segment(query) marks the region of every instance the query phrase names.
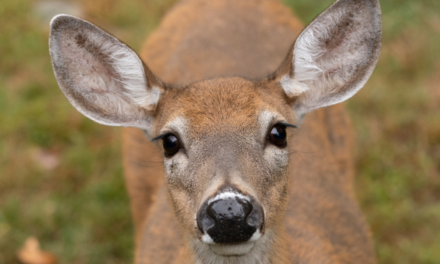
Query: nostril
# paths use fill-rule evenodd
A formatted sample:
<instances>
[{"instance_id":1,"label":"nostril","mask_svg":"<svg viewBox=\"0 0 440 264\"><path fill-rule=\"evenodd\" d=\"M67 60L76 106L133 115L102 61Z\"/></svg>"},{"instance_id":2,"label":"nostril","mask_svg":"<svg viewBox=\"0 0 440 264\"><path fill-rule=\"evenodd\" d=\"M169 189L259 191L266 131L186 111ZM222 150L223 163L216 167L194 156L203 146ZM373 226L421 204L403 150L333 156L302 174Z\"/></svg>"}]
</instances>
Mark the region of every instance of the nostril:
<instances>
[{"instance_id":1,"label":"nostril","mask_svg":"<svg viewBox=\"0 0 440 264\"><path fill-rule=\"evenodd\" d=\"M205 231L211 228L215 225L215 222L208 214L207 215L205 210L200 210L198 214L196 219L197 225L202 234L206 232Z\"/></svg>"},{"instance_id":2,"label":"nostril","mask_svg":"<svg viewBox=\"0 0 440 264\"><path fill-rule=\"evenodd\" d=\"M251 226L257 227L261 224L260 217L259 213L256 210L249 215L248 216L246 220L247 224Z\"/></svg>"}]
</instances>

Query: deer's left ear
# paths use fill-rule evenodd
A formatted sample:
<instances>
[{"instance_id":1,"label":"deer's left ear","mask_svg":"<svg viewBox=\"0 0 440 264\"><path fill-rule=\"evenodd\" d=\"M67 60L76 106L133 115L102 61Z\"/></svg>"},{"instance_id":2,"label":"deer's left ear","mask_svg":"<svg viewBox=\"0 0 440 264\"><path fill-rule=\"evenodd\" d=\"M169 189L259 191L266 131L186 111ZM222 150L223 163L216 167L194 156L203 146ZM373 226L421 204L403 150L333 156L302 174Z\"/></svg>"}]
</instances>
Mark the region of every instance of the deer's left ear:
<instances>
[{"instance_id":1,"label":"deer's left ear","mask_svg":"<svg viewBox=\"0 0 440 264\"><path fill-rule=\"evenodd\" d=\"M362 88L369 78L378 60L381 46L382 29L381 12L378 0L339 0L320 15L300 34L289 56L278 71L278 79L286 94L289 98L294 99L292 105L297 114L302 115L312 110L341 102L349 98Z\"/></svg>"}]
</instances>

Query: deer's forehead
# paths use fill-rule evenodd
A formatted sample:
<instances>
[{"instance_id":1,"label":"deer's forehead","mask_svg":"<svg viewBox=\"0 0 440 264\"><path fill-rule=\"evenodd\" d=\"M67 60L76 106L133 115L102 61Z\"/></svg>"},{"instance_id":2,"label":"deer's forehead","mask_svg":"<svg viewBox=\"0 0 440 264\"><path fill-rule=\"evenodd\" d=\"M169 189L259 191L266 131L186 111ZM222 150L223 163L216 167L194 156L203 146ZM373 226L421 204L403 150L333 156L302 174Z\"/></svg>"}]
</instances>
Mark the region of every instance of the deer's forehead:
<instances>
[{"instance_id":1,"label":"deer's forehead","mask_svg":"<svg viewBox=\"0 0 440 264\"><path fill-rule=\"evenodd\" d=\"M204 138L213 135L237 133L243 136L258 136L267 132L267 128L273 120L287 117L282 109L274 108L270 101L267 100L270 95L262 90L261 86L256 86L253 82L238 77L236 78L224 78L199 82L192 85L183 90L177 91L166 100L162 108L163 110L162 117L163 123L157 124L158 132L181 130L176 133L181 133L190 138Z\"/></svg>"},{"instance_id":2,"label":"deer's forehead","mask_svg":"<svg viewBox=\"0 0 440 264\"><path fill-rule=\"evenodd\" d=\"M252 130L257 127L258 119L258 115L262 108L261 101L256 92L256 88L252 82L239 78L229 78L227 79L221 79L205 81L194 84L187 88L179 96L179 106L177 107L175 116L179 116L186 121L187 125L193 134L210 134L227 130Z\"/></svg>"}]
</instances>

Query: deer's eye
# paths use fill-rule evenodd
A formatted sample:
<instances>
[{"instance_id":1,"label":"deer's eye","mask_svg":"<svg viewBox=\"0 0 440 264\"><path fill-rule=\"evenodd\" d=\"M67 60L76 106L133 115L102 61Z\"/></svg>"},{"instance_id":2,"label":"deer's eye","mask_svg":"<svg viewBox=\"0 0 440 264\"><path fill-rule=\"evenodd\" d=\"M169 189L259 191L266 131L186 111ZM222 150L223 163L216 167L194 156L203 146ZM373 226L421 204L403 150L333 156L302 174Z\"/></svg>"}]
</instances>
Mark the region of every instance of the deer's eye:
<instances>
[{"instance_id":1,"label":"deer's eye","mask_svg":"<svg viewBox=\"0 0 440 264\"><path fill-rule=\"evenodd\" d=\"M162 137L163 142L163 146L165 154L166 157L170 157L174 155L178 152L181 147L180 143L178 139L175 135L171 134L168 134Z\"/></svg>"},{"instance_id":2,"label":"deer's eye","mask_svg":"<svg viewBox=\"0 0 440 264\"><path fill-rule=\"evenodd\" d=\"M287 144L286 138L287 138L286 130L286 126L279 124L275 124L271 129L268 135L268 141L274 145L278 146L279 147L285 147Z\"/></svg>"}]
</instances>

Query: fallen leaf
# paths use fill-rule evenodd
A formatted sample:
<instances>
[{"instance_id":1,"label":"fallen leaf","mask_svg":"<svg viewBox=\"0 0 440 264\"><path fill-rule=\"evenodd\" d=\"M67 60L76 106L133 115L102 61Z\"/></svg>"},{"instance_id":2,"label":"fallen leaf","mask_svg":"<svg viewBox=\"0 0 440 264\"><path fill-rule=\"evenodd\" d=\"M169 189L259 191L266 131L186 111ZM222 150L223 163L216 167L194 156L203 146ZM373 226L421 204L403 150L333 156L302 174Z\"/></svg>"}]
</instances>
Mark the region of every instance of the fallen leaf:
<instances>
[{"instance_id":1,"label":"fallen leaf","mask_svg":"<svg viewBox=\"0 0 440 264\"><path fill-rule=\"evenodd\" d=\"M57 261L54 255L48 252L45 252L41 251L40 246L38 240L34 237L29 237L25 242L23 247L20 250L17 255L19 260L24 264L55 264L58 262Z\"/></svg>"}]
</instances>

